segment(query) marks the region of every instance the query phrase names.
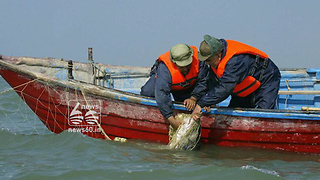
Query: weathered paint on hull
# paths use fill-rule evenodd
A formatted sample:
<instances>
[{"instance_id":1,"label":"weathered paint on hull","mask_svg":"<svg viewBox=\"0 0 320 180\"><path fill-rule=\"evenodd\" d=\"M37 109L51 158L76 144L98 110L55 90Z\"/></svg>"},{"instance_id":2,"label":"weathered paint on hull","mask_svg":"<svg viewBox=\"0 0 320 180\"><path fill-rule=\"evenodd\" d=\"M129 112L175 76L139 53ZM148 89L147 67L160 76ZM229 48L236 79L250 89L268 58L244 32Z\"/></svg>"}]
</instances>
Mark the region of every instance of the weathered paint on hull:
<instances>
[{"instance_id":1,"label":"weathered paint on hull","mask_svg":"<svg viewBox=\"0 0 320 180\"><path fill-rule=\"evenodd\" d=\"M206 137L210 138L204 140L214 144L225 146L259 147L262 148L275 149L298 152L305 152L320 153L320 141L319 132L320 125L318 121L283 119L262 118L248 117L240 117L220 115L216 115L210 118L207 117L203 117L202 122L208 122L207 126L203 123L202 124L204 128L202 132L204 138ZM209 125L210 129L206 129Z\"/></svg>"},{"instance_id":2,"label":"weathered paint on hull","mask_svg":"<svg viewBox=\"0 0 320 180\"><path fill-rule=\"evenodd\" d=\"M167 143L168 141L168 124L164 119L156 107L149 107L145 105L138 106L132 103L124 101L117 101L112 99L87 95L84 97L81 91L59 86L57 85L54 89L44 83L27 78L9 70L2 69L1 72L2 77L13 87L18 87L14 89L18 94L38 116L42 121L52 132L59 133L70 128L81 128L89 126L89 124L79 124L82 126L70 126L68 120L68 115L74 107L75 103L68 104L68 100L85 101L102 101L101 123L100 123L106 134L112 138L117 137L122 137L132 139L141 139ZM106 138L99 132L93 133L87 132L82 133L95 138ZM149 117L156 118L156 120L148 120L151 118ZM24 83L26 85L19 86Z\"/></svg>"},{"instance_id":3,"label":"weathered paint on hull","mask_svg":"<svg viewBox=\"0 0 320 180\"><path fill-rule=\"evenodd\" d=\"M19 95L37 115L46 126L53 132L58 133L71 128L80 128L84 126L70 126L68 122L68 116L70 111L75 107L75 103L68 104L69 100L86 101L96 101L98 100L102 102L101 120L101 126L108 136L112 139L116 137L123 137L129 139L140 139L163 143L168 143L168 124L155 106L151 106L105 97L97 96L88 93L84 96L81 90L59 85L49 85L46 83L4 68L0 68L0 72L2 76L15 90ZM202 130L202 142L205 143L230 146L255 147L307 153L320 153L320 120L283 119L248 117L225 115L210 115L206 114L201 120ZM81 132L93 138L106 138L101 132Z\"/></svg>"}]
</instances>

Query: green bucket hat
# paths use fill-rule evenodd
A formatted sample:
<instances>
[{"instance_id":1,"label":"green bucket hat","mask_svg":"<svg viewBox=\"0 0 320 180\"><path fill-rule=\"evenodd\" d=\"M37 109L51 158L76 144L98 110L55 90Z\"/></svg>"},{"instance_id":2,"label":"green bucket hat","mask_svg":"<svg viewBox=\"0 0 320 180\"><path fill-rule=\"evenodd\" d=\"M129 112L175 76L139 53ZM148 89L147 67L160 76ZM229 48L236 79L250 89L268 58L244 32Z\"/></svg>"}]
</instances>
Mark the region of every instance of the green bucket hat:
<instances>
[{"instance_id":1,"label":"green bucket hat","mask_svg":"<svg viewBox=\"0 0 320 180\"><path fill-rule=\"evenodd\" d=\"M223 50L223 46L219 39L216 38L209 35L206 35L202 38L204 38L204 41L202 41L199 48L200 52L198 56L198 57L200 61L204 61L208 59L210 57L217 54Z\"/></svg>"},{"instance_id":2,"label":"green bucket hat","mask_svg":"<svg viewBox=\"0 0 320 180\"><path fill-rule=\"evenodd\" d=\"M182 67L187 66L192 63L193 59L192 57L194 53L192 48L189 46L185 44L178 44L174 46L173 46L170 51L170 57L171 61L177 64L177 65Z\"/></svg>"}]
</instances>

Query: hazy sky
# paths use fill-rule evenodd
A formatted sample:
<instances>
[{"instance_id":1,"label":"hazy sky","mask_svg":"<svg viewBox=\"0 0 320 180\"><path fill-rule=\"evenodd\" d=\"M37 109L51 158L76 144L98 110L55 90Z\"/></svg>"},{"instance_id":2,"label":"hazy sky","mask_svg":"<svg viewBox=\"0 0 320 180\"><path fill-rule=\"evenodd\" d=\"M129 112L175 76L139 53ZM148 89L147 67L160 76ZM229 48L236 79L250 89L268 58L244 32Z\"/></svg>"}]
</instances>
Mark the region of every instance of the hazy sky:
<instances>
[{"instance_id":1,"label":"hazy sky","mask_svg":"<svg viewBox=\"0 0 320 180\"><path fill-rule=\"evenodd\" d=\"M87 47L93 47L94 58L95 62L118 65L151 66L159 55L167 51L174 45L178 43L185 43L198 46L203 39L203 35L208 34L220 38L237 40L256 47L266 52L277 65L282 68L311 67L320 67L320 0L201 0L101 0L0 0L0 54L8 56L52 57L70 59L77 61L85 62L87 58Z\"/></svg>"}]
</instances>

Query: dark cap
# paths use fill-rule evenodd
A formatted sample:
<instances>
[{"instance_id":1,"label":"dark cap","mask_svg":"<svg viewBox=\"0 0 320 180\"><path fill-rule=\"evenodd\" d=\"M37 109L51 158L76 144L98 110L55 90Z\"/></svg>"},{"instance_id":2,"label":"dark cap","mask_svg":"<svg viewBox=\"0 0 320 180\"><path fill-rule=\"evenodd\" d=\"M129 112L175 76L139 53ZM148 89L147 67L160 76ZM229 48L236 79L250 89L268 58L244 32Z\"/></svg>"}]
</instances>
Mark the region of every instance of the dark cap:
<instances>
[{"instance_id":1,"label":"dark cap","mask_svg":"<svg viewBox=\"0 0 320 180\"><path fill-rule=\"evenodd\" d=\"M202 41L199 48L200 52L198 56L198 57L200 61L204 61L208 59L210 57L217 54L223 50L223 46L219 39L213 37L209 35L205 35L204 37L204 41Z\"/></svg>"}]
</instances>

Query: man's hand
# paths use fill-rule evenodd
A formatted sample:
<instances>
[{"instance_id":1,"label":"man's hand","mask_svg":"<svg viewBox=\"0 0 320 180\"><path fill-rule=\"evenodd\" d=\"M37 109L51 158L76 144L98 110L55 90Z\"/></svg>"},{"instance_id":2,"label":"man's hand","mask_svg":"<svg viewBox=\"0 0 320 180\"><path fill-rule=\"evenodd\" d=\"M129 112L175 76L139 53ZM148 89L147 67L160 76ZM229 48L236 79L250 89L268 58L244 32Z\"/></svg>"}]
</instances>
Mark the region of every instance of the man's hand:
<instances>
[{"instance_id":1,"label":"man's hand","mask_svg":"<svg viewBox=\"0 0 320 180\"><path fill-rule=\"evenodd\" d=\"M186 109L190 111L194 109L196 105L196 98L192 97L189 98L185 100L184 99L184 104L186 108Z\"/></svg>"},{"instance_id":2,"label":"man's hand","mask_svg":"<svg viewBox=\"0 0 320 180\"><path fill-rule=\"evenodd\" d=\"M211 111L211 107L210 106L206 106L202 109L204 109L204 111L209 112Z\"/></svg>"},{"instance_id":3,"label":"man's hand","mask_svg":"<svg viewBox=\"0 0 320 180\"><path fill-rule=\"evenodd\" d=\"M197 104L194 109L192 113L192 116L194 120L199 120L202 114L202 108Z\"/></svg>"},{"instance_id":4,"label":"man's hand","mask_svg":"<svg viewBox=\"0 0 320 180\"><path fill-rule=\"evenodd\" d=\"M176 129L180 126L181 122L182 121L177 120L174 116L171 116L167 118L167 119L174 129Z\"/></svg>"}]
</instances>

